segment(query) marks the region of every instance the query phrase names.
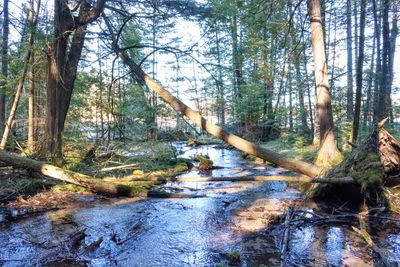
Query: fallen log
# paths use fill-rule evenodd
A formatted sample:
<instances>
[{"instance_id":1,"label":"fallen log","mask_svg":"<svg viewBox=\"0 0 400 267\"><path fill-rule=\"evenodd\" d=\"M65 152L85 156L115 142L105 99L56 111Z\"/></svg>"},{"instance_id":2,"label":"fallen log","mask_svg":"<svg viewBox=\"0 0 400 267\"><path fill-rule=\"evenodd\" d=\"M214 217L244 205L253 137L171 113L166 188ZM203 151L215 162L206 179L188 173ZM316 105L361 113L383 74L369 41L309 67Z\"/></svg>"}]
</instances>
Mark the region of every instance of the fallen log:
<instances>
[{"instance_id":1,"label":"fallen log","mask_svg":"<svg viewBox=\"0 0 400 267\"><path fill-rule=\"evenodd\" d=\"M112 47L114 51L122 61L126 65L137 80L148 87L151 90L155 92L168 104L175 110L179 112L197 125L209 134L222 140L231 145L239 150L263 159L286 169L312 177L316 177L320 175L324 172L324 169L315 165L299 160L284 157L283 155L257 145L242 138L226 131L222 128L207 120L198 112L192 109L175 97L168 91L149 76L130 58L127 52L119 47L117 37L114 33L112 26L107 17L104 16L105 22L111 34L112 40Z\"/></svg>"},{"instance_id":2,"label":"fallen log","mask_svg":"<svg viewBox=\"0 0 400 267\"><path fill-rule=\"evenodd\" d=\"M108 196L130 196L137 191L133 185L120 183L115 183L93 178L87 175L63 169L50 164L19 156L13 153L7 152L3 150L0 150L0 161L14 167L30 170L52 178L83 187L93 192Z\"/></svg>"},{"instance_id":3,"label":"fallen log","mask_svg":"<svg viewBox=\"0 0 400 267\"><path fill-rule=\"evenodd\" d=\"M173 178L151 177L133 179L133 181L145 181L168 182L220 182L229 181L234 182L243 181L252 182L250 181L259 182L275 181L290 182L300 182L315 183L338 184L353 184L357 182L351 177L329 178L314 178L303 176L298 177L286 176L241 176L237 177L185 177Z\"/></svg>"}]
</instances>

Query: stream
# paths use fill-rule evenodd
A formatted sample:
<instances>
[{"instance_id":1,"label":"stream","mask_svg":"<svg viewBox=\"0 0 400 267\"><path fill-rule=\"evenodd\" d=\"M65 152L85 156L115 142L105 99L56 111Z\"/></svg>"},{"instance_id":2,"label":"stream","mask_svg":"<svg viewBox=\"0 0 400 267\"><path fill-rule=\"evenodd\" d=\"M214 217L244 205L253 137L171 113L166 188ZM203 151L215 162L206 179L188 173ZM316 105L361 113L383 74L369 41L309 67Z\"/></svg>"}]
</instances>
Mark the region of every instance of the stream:
<instances>
[{"instance_id":1,"label":"stream","mask_svg":"<svg viewBox=\"0 0 400 267\"><path fill-rule=\"evenodd\" d=\"M282 237L285 230L283 226L286 210L295 203L305 201L298 190L289 187L283 182L220 182L198 183L191 182L179 183L174 182L159 186L165 190L171 190L201 196L197 198L172 198L118 199L105 203L100 203L48 212L16 221L0 223L0 266L7 266L270 266L281 266ZM345 222L311 223L299 223L290 227L285 266L384 266L382 260L368 249L366 242L355 234L351 226L357 226L353 219ZM238 151L222 148L217 145L205 145L191 148L182 143L174 143L181 157L189 158L197 154L208 155L215 165L223 167L206 173L194 170L182 175L187 176L239 176L255 174L260 175L288 175L286 170L269 166L262 163L245 160ZM398 266L400 262L400 246L399 221L377 218L371 225L373 241L383 250L382 254L392 266ZM292 219L316 218L314 211L319 207L314 203L310 203L310 208L305 210L302 215L297 215Z\"/></svg>"}]
</instances>

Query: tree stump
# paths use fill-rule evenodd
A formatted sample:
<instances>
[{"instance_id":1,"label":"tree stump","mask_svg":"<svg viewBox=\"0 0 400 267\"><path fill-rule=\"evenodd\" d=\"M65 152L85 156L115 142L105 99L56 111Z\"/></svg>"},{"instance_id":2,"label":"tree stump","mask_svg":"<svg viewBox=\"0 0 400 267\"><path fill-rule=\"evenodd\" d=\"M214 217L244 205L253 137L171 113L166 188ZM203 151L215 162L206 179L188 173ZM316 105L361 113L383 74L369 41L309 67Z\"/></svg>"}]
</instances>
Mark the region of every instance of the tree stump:
<instances>
[{"instance_id":1,"label":"tree stump","mask_svg":"<svg viewBox=\"0 0 400 267\"><path fill-rule=\"evenodd\" d=\"M324 184L314 185L310 191L312 197L317 198L345 200L367 200L376 203L381 202L385 202L382 192L382 186L390 184L390 181L400 177L400 142L383 128L386 118L376 125L374 130L361 145L354 148L350 155L344 158L343 162L326 173L325 177L329 178L336 177L343 177L350 176L354 178L357 183L352 185L340 184Z\"/></svg>"}]
</instances>

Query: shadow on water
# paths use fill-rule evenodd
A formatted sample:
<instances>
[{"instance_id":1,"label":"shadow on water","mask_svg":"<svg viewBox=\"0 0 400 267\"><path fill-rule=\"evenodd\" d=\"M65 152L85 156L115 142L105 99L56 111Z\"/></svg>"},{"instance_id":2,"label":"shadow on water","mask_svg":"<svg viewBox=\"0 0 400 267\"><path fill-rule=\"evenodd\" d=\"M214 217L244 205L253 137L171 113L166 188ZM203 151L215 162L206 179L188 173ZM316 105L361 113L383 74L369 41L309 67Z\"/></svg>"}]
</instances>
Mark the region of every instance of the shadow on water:
<instances>
[{"instance_id":1,"label":"shadow on water","mask_svg":"<svg viewBox=\"0 0 400 267\"><path fill-rule=\"evenodd\" d=\"M217 182L213 183L170 183L165 186L178 187L190 193L202 192L208 196L203 198L128 200L117 200L112 204L79 209L61 210L7 224L0 225L0 264L6 266L28 266L33 265L68 266L215 266L219 264L247 266L281 266L281 240L285 229L282 224L284 212L290 207L303 200L298 191L281 182L254 183L250 182ZM290 229L286 265L294 266L379 266L380 262L367 252L365 241L354 235L351 226L358 223L352 219L345 222L320 223L296 223ZM207 154L214 163L225 168L211 171L213 177L255 174L272 175L286 171L282 169L274 168L260 163L245 161L237 151L218 148L212 145L189 148L178 142L176 146L182 157L190 157L196 154ZM377 221L373 238L380 247L386 248L393 263L400 262L400 236L395 229L399 229L398 222L385 223ZM315 205L310 204L310 209L292 218L293 222L317 216L314 212ZM196 170L185 175L203 175ZM236 253L241 256L239 260L235 257Z\"/></svg>"}]
</instances>

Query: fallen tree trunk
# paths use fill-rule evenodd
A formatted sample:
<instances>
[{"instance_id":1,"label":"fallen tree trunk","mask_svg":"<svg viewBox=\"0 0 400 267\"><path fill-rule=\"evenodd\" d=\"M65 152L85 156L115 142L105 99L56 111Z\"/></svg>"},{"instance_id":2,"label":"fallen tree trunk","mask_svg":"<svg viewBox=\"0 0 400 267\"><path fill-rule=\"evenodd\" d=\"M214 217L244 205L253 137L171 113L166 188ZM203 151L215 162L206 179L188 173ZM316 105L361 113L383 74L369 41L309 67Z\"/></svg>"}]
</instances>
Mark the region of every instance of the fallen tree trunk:
<instances>
[{"instance_id":1,"label":"fallen tree trunk","mask_svg":"<svg viewBox=\"0 0 400 267\"><path fill-rule=\"evenodd\" d=\"M31 159L19 156L13 153L0 150L0 161L17 168L20 168L38 172L46 176L69 183L81 186L93 192L108 196L130 196L135 190L132 185L127 184L107 182L100 179L96 179L86 175L66 170L55 166Z\"/></svg>"},{"instance_id":2,"label":"fallen tree trunk","mask_svg":"<svg viewBox=\"0 0 400 267\"><path fill-rule=\"evenodd\" d=\"M168 178L153 177L134 179L134 181L146 181L169 182L219 182L230 181L234 182L241 181L246 181L265 182L270 181L293 182L302 182L315 183L338 184L353 184L357 182L351 177L329 178L314 178L303 176L298 177L286 176L241 176L237 177L190 177Z\"/></svg>"},{"instance_id":3,"label":"fallen tree trunk","mask_svg":"<svg viewBox=\"0 0 400 267\"><path fill-rule=\"evenodd\" d=\"M111 34L113 39L112 46L114 51L126 66L127 66L138 81L144 84L150 89L155 92L168 104L175 110L188 118L209 134L222 140L241 151L258 157L282 167L310 177L316 177L322 174L324 170L320 167L303 161L287 158L280 154L257 145L242 138L226 131L220 127L205 119L199 112L195 111L174 96L144 72L129 56L125 51L118 46L116 36L114 35L112 27L105 16L105 21Z\"/></svg>"}]
</instances>

